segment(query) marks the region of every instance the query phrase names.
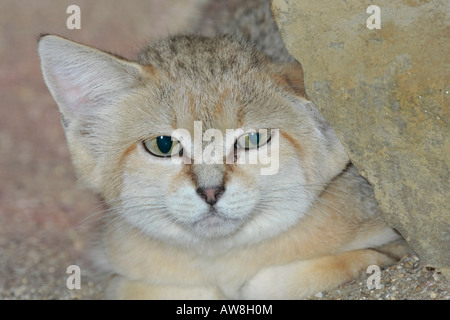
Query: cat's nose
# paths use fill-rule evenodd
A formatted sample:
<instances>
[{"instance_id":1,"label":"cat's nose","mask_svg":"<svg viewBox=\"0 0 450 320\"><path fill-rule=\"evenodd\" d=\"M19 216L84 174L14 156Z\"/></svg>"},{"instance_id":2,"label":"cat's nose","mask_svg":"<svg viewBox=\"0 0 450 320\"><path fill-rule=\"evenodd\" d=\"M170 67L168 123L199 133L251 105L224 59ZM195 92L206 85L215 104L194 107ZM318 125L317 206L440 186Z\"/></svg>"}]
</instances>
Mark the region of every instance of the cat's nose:
<instances>
[{"instance_id":1,"label":"cat's nose","mask_svg":"<svg viewBox=\"0 0 450 320\"><path fill-rule=\"evenodd\" d=\"M222 187L214 187L210 188L199 188L197 189L197 193L203 198L205 202L212 206L213 205L217 202L224 192L224 188Z\"/></svg>"}]
</instances>

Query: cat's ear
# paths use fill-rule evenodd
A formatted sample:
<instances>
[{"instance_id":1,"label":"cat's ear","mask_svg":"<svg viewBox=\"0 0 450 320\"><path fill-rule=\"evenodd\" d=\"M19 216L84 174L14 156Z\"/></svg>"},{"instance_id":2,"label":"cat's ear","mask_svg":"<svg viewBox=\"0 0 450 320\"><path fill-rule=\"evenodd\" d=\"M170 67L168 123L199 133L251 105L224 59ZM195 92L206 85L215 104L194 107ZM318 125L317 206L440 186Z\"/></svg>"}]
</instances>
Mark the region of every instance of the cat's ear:
<instances>
[{"instance_id":1,"label":"cat's ear","mask_svg":"<svg viewBox=\"0 0 450 320\"><path fill-rule=\"evenodd\" d=\"M303 76L303 71L302 67L300 63L296 61L293 62L278 64L273 65L274 72L284 85L294 91L296 95L300 96L307 99L308 98L305 90Z\"/></svg>"},{"instance_id":2,"label":"cat's ear","mask_svg":"<svg viewBox=\"0 0 450 320\"><path fill-rule=\"evenodd\" d=\"M322 151L324 160L322 162L323 167L320 171L320 175L327 181L334 177L339 173L347 166L350 159L332 126L329 123L322 115L315 105L311 102L307 102L303 106L313 120L320 134L320 138L324 143L322 144L324 148Z\"/></svg>"},{"instance_id":3,"label":"cat's ear","mask_svg":"<svg viewBox=\"0 0 450 320\"><path fill-rule=\"evenodd\" d=\"M67 40L58 36L48 35L40 38L38 46L43 76L48 87L61 112L62 120L73 162L79 177L95 192L102 193L105 189L103 185L103 171L106 166L98 161L105 151L103 147L109 137L108 130L111 130L111 122L114 118L114 108L121 106L120 102L140 86L143 75L143 67L111 54Z\"/></svg>"},{"instance_id":4,"label":"cat's ear","mask_svg":"<svg viewBox=\"0 0 450 320\"><path fill-rule=\"evenodd\" d=\"M139 65L105 52L67 40L58 36L47 35L40 38L38 48L43 76L46 83L62 114L65 127L73 120L83 115L89 114L95 109L107 105L116 100L118 96L136 85L141 73Z\"/></svg>"},{"instance_id":5,"label":"cat's ear","mask_svg":"<svg viewBox=\"0 0 450 320\"><path fill-rule=\"evenodd\" d=\"M307 113L314 122L314 127L318 129L320 137L323 141L324 149L320 151L323 159L327 159L323 163L323 168L316 179L322 179L328 181L335 176L345 168L350 160L343 146L334 130L328 122L322 115L315 105L310 101L305 91L302 66L299 62L295 61L294 62L281 64L276 66L277 71L281 78L283 84L296 95L301 99L296 99L295 103L302 111Z\"/></svg>"}]
</instances>

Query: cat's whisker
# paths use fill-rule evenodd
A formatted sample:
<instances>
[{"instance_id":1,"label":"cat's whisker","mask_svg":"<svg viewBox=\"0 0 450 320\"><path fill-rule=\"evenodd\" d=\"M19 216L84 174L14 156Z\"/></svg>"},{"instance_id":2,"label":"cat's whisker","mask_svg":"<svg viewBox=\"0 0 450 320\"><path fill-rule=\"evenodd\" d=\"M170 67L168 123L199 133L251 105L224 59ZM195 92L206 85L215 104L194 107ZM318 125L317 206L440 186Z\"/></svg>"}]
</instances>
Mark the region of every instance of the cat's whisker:
<instances>
[{"instance_id":1,"label":"cat's whisker","mask_svg":"<svg viewBox=\"0 0 450 320\"><path fill-rule=\"evenodd\" d=\"M111 206L104 209L105 210L98 211L88 216L78 223L77 227L84 225L91 224L108 218L120 211L127 212L128 210L141 209L144 207L148 207L148 210L152 209L165 209L165 205L157 205L153 203L130 205L126 205L119 201L116 202L121 204L119 205ZM133 197L133 200L143 200L148 199L153 197Z\"/></svg>"},{"instance_id":2,"label":"cat's whisker","mask_svg":"<svg viewBox=\"0 0 450 320\"><path fill-rule=\"evenodd\" d=\"M158 211L153 210L153 207L149 207L152 208L152 215L147 216L144 220L146 228L154 229L163 222L166 225L167 215L163 213L158 214ZM127 220L125 216L119 214L115 214L110 217L106 223L101 226L101 231L112 226L116 228L120 228L124 224L129 226L129 222ZM142 212L138 210L137 212L132 211L127 214L133 215L134 214L139 216ZM145 205L141 205L138 209L142 209L149 210ZM158 224L154 223L157 222Z\"/></svg>"},{"instance_id":3,"label":"cat's whisker","mask_svg":"<svg viewBox=\"0 0 450 320\"><path fill-rule=\"evenodd\" d=\"M111 208L106 208L103 210L97 211L91 214L90 214L81 220L75 227L79 228L80 227L87 225L92 224L96 222L100 221L105 218L106 214L111 211Z\"/></svg>"}]
</instances>

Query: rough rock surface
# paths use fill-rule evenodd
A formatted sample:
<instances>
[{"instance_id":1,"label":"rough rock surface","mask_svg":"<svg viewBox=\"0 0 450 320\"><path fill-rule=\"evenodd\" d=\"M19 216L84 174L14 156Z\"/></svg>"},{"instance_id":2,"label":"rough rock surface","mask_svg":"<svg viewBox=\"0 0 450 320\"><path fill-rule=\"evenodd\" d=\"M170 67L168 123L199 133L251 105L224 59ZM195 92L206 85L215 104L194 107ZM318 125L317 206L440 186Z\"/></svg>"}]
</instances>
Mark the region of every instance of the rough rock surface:
<instances>
[{"instance_id":1,"label":"rough rock surface","mask_svg":"<svg viewBox=\"0 0 450 320\"><path fill-rule=\"evenodd\" d=\"M374 11L366 11L371 3L364 1L331 0L327 1L290 0L272 0L272 11L288 50L303 65L305 80L306 92L333 126L348 152L352 161L373 186L387 222L402 234L425 264L439 268L450 277L450 179L449 171L450 157L450 3L445 0L426 1L414 0L380 0L375 3L380 9L380 29L370 29L367 24L373 25Z\"/></svg>"}]
</instances>

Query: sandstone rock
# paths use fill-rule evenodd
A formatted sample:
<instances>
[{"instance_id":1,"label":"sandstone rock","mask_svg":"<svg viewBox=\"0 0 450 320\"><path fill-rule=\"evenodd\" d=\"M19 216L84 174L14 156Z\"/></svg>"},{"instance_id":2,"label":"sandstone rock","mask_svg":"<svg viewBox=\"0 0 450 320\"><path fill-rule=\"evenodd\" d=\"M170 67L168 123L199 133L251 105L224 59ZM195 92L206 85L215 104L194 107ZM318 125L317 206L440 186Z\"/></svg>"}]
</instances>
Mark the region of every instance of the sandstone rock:
<instances>
[{"instance_id":1,"label":"sandstone rock","mask_svg":"<svg viewBox=\"0 0 450 320\"><path fill-rule=\"evenodd\" d=\"M334 0L320 1L298 0L272 0L272 11L289 52L303 65L306 91L308 95L335 129L355 165L373 186L385 220L402 234L419 256L424 264L442 269L443 273L449 272L450 262L450 60L450 3L446 0L378 0L374 2L380 9L380 29L369 29L366 23L374 12L366 13L369 3L361 0L356 1Z\"/></svg>"}]
</instances>

